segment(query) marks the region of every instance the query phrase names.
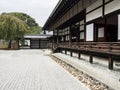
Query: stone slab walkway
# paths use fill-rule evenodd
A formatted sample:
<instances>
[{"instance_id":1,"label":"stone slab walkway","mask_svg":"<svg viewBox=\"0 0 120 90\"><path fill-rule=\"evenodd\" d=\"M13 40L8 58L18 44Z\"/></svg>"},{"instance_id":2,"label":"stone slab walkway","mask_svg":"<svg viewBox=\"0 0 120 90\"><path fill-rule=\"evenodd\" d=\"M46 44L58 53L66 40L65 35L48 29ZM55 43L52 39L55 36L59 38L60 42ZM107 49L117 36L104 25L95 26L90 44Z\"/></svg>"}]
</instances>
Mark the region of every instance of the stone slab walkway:
<instances>
[{"instance_id":1,"label":"stone slab walkway","mask_svg":"<svg viewBox=\"0 0 120 90\"><path fill-rule=\"evenodd\" d=\"M104 83L110 87L113 89L111 90L120 90L120 71L110 70L106 67L108 66L105 67L105 66L98 65L100 64L93 62L95 63L91 64L87 61L86 60L78 59L75 57L71 57L68 55L67 55L60 53L56 53L52 55L60 59L73 66L77 69L84 72L85 73Z\"/></svg>"},{"instance_id":2,"label":"stone slab walkway","mask_svg":"<svg viewBox=\"0 0 120 90\"><path fill-rule=\"evenodd\" d=\"M16 51L0 51L0 90L90 90L87 88L70 74L60 66L56 63L49 57L46 55L50 52L47 51L39 50L20 50Z\"/></svg>"}]
</instances>

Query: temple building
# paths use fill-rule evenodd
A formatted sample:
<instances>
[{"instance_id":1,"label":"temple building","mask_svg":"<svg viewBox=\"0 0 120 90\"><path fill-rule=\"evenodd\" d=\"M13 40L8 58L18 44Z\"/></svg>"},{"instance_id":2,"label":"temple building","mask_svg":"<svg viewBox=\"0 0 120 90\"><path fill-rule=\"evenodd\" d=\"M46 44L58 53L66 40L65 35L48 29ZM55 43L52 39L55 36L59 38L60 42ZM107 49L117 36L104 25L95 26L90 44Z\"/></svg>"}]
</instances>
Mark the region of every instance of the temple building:
<instances>
[{"instance_id":1,"label":"temple building","mask_svg":"<svg viewBox=\"0 0 120 90\"><path fill-rule=\"evenodd\" d=\"M43 30L49 31L53 31L53 36L51 39L52 47L51 47L54 52L63 52L66 54L68 54L69 53L72 57L75 52L77 54L79 59L84 56L82 54L89 55L89 62L92 63L94 62L94 56L106 58L108 59L108 67L109 69L113 69L114 67L114 61L117 62L115 61L119 62L120 58L120 11L120 0L59 0L58 4L56 6L49 17L45 24L43 28Z\"/></svg>"}]
</instances>

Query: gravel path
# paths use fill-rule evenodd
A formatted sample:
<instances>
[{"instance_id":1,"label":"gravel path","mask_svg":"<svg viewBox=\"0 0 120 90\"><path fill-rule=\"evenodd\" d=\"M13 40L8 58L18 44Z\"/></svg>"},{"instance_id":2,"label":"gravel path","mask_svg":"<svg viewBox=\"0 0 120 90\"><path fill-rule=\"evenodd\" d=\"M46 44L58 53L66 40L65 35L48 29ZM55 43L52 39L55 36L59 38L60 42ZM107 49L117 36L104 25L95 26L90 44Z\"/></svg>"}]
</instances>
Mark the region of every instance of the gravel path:
<instances>
[{"instance_id":1,"label":"gravel path","mask_svg":"<svg viewBox=\"0 0 120 90\"><path fill-rule=\"evenodd\" d=\"M57 64L49 57L47 55L49 52L45 50L46 51L40 50L22 50L18 51L0 51L0 90L90 90L87 88L70 74L65 70Z\"/></svg>"}]
</instances>

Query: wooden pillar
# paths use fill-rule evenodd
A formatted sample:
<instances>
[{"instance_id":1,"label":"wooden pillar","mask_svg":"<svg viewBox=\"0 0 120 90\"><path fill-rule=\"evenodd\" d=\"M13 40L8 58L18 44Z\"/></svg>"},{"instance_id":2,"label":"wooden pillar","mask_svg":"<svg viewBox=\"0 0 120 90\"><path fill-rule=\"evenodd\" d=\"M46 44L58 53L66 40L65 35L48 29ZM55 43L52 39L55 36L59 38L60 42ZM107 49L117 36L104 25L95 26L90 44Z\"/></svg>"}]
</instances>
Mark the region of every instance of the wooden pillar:
<instances>
[{"instance_id":1,"label":"wooden pillar","mask_svg":"<svg viewBox=\"0 0 120 90\"><path fill-rule=\"evenodd\" d=\"M63 36L64 41L62 42L66 42L66 36Z\"/></svg>"},{"instance_id":2,"label":"wooden pillar","mask_svg":"<svg viewBox=\"0 0 120 90\"><path fill-rule=\"evenodd\" d=\"M103 3L102 8L102 17L106 16L105 15L105 0L102 0L102 5Z\"/></svg>"},{"instance_id":3,"label":"wooden pillar","mask_svg":"<svg viewBox=\"0 0 120 90\"><path fill-rule=\"evenodd\" d=\"M74 52L70 51L70 55L72 58L72 53Z\"/></svg>"},{"instance_id":4,"label":"wooden pillar","mask_svg":"<svg viewBox=\"0 0 120 90\"><path fill-rule=\"evenodd\" d=\"M62 50L59 48L59 50L58 48L59 52L60 54Z\"/></svg>"},{"instance_id":5,"label":"wooden pillar","mask_svg":"<svg viewBox=\"0 0 120 90\"><path fill-rule=\"evenodd\" d=\"M57 35L57 44L59 44L59 39Z\"/></svg>"},{"instance_id":6,"label":"wooden pillar","mask_svg":"<svg viewBox=\"0 0 120 90\"><path fill-rule=\"evenodd\" d=\"M32 49L31 45L32 43L31 42L31 38L30 41L30 49Z\"/></svg>"},{"instance_id":7,"label":"wooden pillar","mask_svg":"<svg viewBox=\"0 0 120 90\"><path fill-rule=\"evenodd\" d=\"M41 40L39 38L39 50L41 47Z\"/></svg>"},{"instance_id":8,"label":"wooden pillar","mask_svg":"<svg viewBox=\"0 0 120 90\"><path fill-rule=\"evenodd\" d=\"M92 64L93 62L93 56L90 54L89 62Z\"/></svg>"},{"instance_id":9,"label":"wooden pillar","mask_svg":"<svg viewBox=\"0 0 120 90\"><path fill-rule=\"evenodd\" d=\"M79 32L79 27L77 25L77 29L76 38L76 42L79 42L80 37Z\"/></svg>"},{"instance_id":10,"label":"wooden pillar","mask_svg":"<svg viewBox=\"0 0 120 90\"><path fill-rule=\"evenodd\" d=\"M69 47L71 45L72 39L71 30L69 30Z\"/></svg>"},{"instance_id":11,"label":"wooden pillar","mask_svg":"<svg viewBox=\"0 0 120 90\"><path fill-rule=\"evenodd\" d=\"M57 29L57 44L59 44L59 31Z\"/></svg>"},{"instance_id":12,"label":"wooden pillar","mask_svg":"<svg viewBox=\"0 0 120 90\"><path fill-rule=\"evenodd\" d=\"M52 38L52 51L53 49L53 36Z\"/></svg>"},{"instance_id":13,"label":"wooden pillar","mask_svg":"<svg viewBox=\"0 0 120 90\"><path fill-rule=\"evenodd\" d=\"M113 60L110 54L109 56L109 64L108 68L112 70L113 70Z\"/></svg>"},{"instance_id":14,"label":"wooden pillar","mask_svg":"<svg viewBox=\"0 0 120 90\"><path fill-rule=\"evenodd\" d=\"M52 51L54 48L54 44L55 40L54 42L54 37L53 35L52 44Z\"/></svg>"},{"instance_id":15,"label":"wooden pillar","mask_svg":"<svg viewBox=\"0 0 120 90\"><path fill-rule=\"evenodd\" d=\"M60 52L63 53L63 48L60 48Z\"/></svg>"},{"instance_id":16,"label":"wooden pillar","mask_svg":"<svg viewBox=\"0 0 120 90\"><path fill-rule=\"evenodd\" d=\"M67 54L67 50L65 50L65 54Z\"/></svg>"},{"instance_id":17,"label":"wooden pillar","mask_svg":"<svg viewBox=\"0 0 120 90\"><path fill-rule=\"evenodd\" d=\"M79 51L78 53L78 59L82 58L81 57L81 53Z\"/></svg>"}]
</instances>

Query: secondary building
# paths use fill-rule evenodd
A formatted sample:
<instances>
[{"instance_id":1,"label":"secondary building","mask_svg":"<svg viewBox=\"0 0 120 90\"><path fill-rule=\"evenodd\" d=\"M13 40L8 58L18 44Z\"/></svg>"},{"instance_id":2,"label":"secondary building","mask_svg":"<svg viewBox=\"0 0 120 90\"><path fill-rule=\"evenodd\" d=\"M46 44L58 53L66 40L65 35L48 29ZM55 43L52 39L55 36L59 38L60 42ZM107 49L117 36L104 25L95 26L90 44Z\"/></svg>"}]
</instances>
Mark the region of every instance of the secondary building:
<instances>
[{"instance_id":1,"label":"secondary building","mask_svg":"<svg viewBox=\"0 0 120 90\"><path fill-rule=\"evenodd\" d=\"M42 34L39 34L35 35L25 35L24 38L24 44L22 45L19 40L19 48L26 49L48 49L49 47L49 43L50 45L49 41L50 43L49 37L53 36L51 35Z\"/></svg>"}]
</instances>

